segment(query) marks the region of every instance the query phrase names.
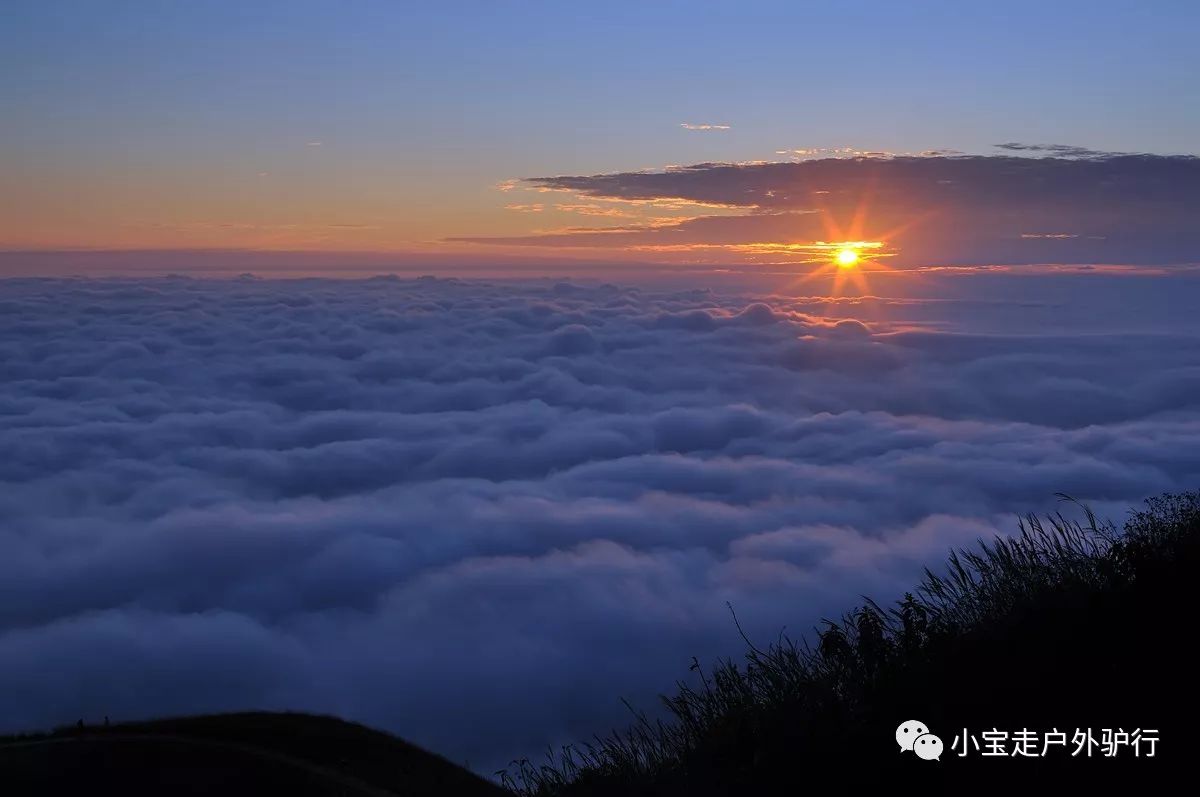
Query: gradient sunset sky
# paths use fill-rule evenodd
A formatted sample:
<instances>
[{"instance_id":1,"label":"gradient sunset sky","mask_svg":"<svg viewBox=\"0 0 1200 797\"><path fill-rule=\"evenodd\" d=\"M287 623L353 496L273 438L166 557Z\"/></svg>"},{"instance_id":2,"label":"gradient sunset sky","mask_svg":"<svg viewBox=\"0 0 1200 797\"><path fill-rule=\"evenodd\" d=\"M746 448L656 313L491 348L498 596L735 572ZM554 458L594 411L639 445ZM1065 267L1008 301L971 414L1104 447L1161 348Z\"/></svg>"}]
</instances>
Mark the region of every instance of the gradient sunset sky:
<instances>
[{"instance_id":1,"label":"gradient sunset sky","mask_svg":"<svg viewBox=\"0 0 1200 797\"><path fill-rule=\"evenodd\" d=\"M1200 51L1194 46L1200 8L1193 2L964 4L956 2L771 3L617 2L589 5L555 2L78 2L7 2L0 32L0 248L10 250L115 249L266 249L489 257L554 257L685 262L810 262L815 240L886 240L897 264L1031 262L1176 264L1196 251L1197 163L1186 155L1200 143Z\"/></svg>"}]
</instances>

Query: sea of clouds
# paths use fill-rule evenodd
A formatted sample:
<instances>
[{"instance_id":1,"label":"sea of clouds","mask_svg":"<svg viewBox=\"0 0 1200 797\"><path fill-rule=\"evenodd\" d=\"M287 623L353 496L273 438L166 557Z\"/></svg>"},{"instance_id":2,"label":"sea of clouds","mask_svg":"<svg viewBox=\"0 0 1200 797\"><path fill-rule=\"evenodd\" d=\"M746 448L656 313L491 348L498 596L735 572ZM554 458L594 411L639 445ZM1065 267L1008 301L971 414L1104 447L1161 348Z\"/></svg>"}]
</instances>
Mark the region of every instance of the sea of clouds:
<instances>
[{"instance_id":1,"label":"sea of clouds","mask_svg":"<svg viewBox=\"0 0 1200 797\"><path fill-rule=\"evenodd\" d=\"M0 288L0 731L26 730L66 722L256 707L326 711L387 728L482 771L628 720L620 696L647 708L690 664L743 649L725 603L729 600L752 638L799 635L868 594L886 602L913 585L922 567L981 537L1015 531L1018 513L1059 509L1054 492L1069 492L1119 521L1126 508L1157 491L1200 487L1200 333L1184 312L1168 325L1125 325L1112 310L1155 278L1079 276L1058 284L1060 301L1022 303L998 299L998 290L946 290L957 298L832 301L724 284L714 288L581 282L379 278L367 280L9 279ZM1158 294L1164 308L1197 294L1195 281L1163 278ZM1164 317L1137 306L1127 318Z\"/></svg>"}]
</instances>

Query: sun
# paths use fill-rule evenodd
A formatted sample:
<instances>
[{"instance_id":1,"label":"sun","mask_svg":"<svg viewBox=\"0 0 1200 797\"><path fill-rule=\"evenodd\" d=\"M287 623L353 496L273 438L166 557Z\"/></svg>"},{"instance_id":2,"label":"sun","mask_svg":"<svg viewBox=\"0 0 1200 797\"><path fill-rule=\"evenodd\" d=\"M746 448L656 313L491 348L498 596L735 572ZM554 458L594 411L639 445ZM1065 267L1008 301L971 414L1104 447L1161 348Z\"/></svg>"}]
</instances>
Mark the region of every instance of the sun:
<instances>
[{"instance_id":1,"label":"sun","mask_svg":"<svg viewBox=\"0 0 1200 797\"><path fill-rule=\"evenodd\" d=\"M856 266L860 259L860 254L855 248L843 248L838 250L835 256L835 260L838 266L842 268L850 268Z\"/></svg>"}]
</instances>

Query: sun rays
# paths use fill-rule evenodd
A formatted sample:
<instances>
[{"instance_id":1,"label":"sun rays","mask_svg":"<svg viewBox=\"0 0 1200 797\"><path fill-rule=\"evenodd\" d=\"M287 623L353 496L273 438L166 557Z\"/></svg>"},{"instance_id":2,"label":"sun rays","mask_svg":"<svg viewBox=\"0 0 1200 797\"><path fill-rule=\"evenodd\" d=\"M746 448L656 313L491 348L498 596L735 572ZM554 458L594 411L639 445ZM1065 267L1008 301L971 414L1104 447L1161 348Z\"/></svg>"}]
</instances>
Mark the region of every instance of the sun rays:
<instances>
[{"instance_id":1,"label":"sun rays","mask_svg":"<svg viewBox=\"0 0 1200 797\"><path fill-rule=\"evenodd\" d=\"M813 255L799 262L816 264L816 268L798 277L797 283L832 278L832 294L836 296L851 291L861 294L869 294L869 274L895 271L884 261L897 255L899 250L892 242L915 221L880 233L872 234L868 220L869 208L874 186L869 183L863 191L848 223L843 226L829 207L821 207L819 211L826 236L823 240L795 247Z\"/></svg>"}]
</instances>

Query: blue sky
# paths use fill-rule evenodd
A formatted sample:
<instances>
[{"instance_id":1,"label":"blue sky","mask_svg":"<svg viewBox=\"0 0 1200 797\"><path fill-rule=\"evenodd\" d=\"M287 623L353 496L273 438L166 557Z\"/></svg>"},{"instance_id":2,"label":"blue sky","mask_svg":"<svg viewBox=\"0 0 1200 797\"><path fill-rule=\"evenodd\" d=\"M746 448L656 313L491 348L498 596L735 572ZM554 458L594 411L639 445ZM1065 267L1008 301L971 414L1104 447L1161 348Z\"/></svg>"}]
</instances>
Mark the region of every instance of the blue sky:
<instances>
[{"instance_id":1,"label":"blue sky","mask_svg":"<svg viewBox=\"0 0 1200 797\"><path fill-rule=\"evenodd\" d=\"M7 108L0 166L7 178L0 202L13 221L0 230L0 246L239 245L238 237L196 237L197 224L295 228L324 224L378 228L351 248L426 248L443 237L528 232L493 189L498 182L517 177L623 171L697 162L778 159L781 149L845 147L900 152L947 148L980 153L1001 141L1078 144L1096 149L1164 153L1189 152L1200 137L1200 56L1191 39L1200 19L1195 3L855 3L852 10L825 3L610 2L592 5L543 2L304 3L8 2L0 40L0 102ZM323 247L345 243L345 237L277 235L275 241ZM686 122L730 125L728 130L701 132L680 128Z\"/></svg>"}]
</instances>

